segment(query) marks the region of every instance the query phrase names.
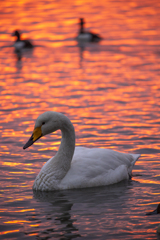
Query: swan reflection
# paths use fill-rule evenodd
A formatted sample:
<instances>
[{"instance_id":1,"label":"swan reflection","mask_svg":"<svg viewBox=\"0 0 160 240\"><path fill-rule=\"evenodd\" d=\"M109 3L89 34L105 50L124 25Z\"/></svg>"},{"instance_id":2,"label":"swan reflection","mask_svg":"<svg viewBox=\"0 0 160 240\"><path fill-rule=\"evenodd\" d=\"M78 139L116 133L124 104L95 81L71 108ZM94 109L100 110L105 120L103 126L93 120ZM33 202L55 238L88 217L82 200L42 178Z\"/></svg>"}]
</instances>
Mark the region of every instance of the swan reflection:
<instances>
[{"instance_id":1,"label":"swan reflection","mask_svg":"<svg viewBox=\"0 0 160 240\"><path fill-rule=\"evenodd\" d=\"M68 200L66 196L66 195L61 192L49 192L33 191L33 194L34 198L41 202L47 202L51 204L52 205L47 205L47 209L44 214L46 215L46 218L48 222L47 227L48 228L43 230L45 231L38 233L39 237L44 234L49 236L49 238L52 236L62 237L64 239L74 239L82 236L77 232L79 231L77 227L73 225L75 221L77 220L71 217L71 211L73 204L73 203Z\"/></svg>"},{"instance_id":2,"label":"swan reflection","mask_svg":"<svg viewBox=\"0 0 160 240\"><path fill-rule=\"evenodd\" d=\"M33 193L34 198L39 202L40 208L36 211L38 212L37 221L41 226L38 228L42 231L37 233L39 237L44 236L50 238L56 236L60 239L71 239L79 237L83 237L84 232L82 226L86 227L86 224L90 224L90 221L87 219L94 218L98 221L103 221L103 217L107 218L111 212L117 212L117 208L124 203L124 195L128 193L129 188L132 187L132 182L124 181L123 182L110 186L81 189L66 190L60 191L47 192L37 191L34 190ZM110 220L108 218L108 225L110 224Z\"/></svg>"}]
</instances>

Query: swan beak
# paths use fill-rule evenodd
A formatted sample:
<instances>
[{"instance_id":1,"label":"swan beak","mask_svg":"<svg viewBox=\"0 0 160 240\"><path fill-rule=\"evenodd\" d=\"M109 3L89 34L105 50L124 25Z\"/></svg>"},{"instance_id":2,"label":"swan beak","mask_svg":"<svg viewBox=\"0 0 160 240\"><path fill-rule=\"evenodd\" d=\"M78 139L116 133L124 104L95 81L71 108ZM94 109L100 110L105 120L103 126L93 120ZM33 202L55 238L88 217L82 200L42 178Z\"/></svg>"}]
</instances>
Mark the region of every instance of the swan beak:
<instances>
[{"instance_id":1,"label":"swan beak","mask_svg":"<svg viewBox=\"0 0 160 240\"><path fill-rule=\"evenodd\" d=\"M24 146L23 149L25 149L29 147L30 146L41 137L42 137L42 134L41 127L36 127L38 128L35 128L32 135L28 141Z\"/></svg>"}]
</instances>

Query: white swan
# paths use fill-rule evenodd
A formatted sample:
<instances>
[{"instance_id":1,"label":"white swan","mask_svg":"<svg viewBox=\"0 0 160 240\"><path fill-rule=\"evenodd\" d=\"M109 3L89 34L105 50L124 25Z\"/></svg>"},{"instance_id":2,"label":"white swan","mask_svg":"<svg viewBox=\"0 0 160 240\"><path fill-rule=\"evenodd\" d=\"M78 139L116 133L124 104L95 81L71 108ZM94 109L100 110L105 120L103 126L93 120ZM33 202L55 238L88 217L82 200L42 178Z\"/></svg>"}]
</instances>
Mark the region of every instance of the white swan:
<instances>
[{"instance_id":1,"label":"white swan","mask_svg":"<svg viewBox=\"0 0 160 240\"><path fill-rule=\"evenodd\" d=\"M41 137L45 135L60 129L62 133L62 138L60 146L58 151L55 156L48 160L44 165L35 180L33 187L34 190L49 191L64 189L82 188L107 185L119 182L125 179L129 179L134 164L140 155L138 154L128 154L122 153L107 149L95 148L75 147L75 135L74 128L71 122L67 117L60 113L56 112L49 111L42 114L37 118L32 136L24 146L23 148L25 149L31 145Z\"/></svg>"}]
</instances>

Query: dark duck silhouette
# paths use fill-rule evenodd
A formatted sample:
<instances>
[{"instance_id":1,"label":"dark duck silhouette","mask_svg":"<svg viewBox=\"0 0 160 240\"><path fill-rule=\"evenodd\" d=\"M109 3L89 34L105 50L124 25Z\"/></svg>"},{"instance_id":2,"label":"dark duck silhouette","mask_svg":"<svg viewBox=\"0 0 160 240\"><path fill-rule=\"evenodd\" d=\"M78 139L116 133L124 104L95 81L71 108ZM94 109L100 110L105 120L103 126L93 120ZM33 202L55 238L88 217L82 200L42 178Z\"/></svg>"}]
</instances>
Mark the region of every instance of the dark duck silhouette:
<instances>
[{"instance_id":1,"label":"dark duck silhouette","mask_svg":"<svg viewBox=\"0 0 160 240\"><path fill-rule=\"evenodd\" d=\"M77 38L78 41L89 42L98 42L103 38L98 34L97 34L90 32L85 32L84 30L84 26L85 22L83 18L78 19L80 20L80 30L78 35Z\"/></svg>"},{"instance_id":2,"label":"dark duck silhouette","mask_svg":"<svg viewBox=\"0 0 160 240\"><path fill-rule=\"evenodd\" d=\"M160 205L159 203L157 207L154 211L146 213L146 215L160 214Z\"/></svg>"},{"instance_id":3,"label":"dark duck silhouette","mask_svg":"<svg viewBox=\"0 0 160 240\"><path fill-rule=\"evenodd\" d=\"M14 44L15 50L17 51L21 51L23 49L31 49L33 48L33 44L28 40L21 40L21 35L19 31L17 29L12 35L12 36L16 36L17 38Z\"/></svg>"},{"instance_id":4,"label":"dark duck silhouette","mask_svg":"<svg viewBox=\"0 0 160 240\"><path fill-rule=\"evenodd\" d=\"M157 208L153 211L146 213L146 215L149 215L160 214L160 204L158 204ZM160 223L157 228L157 232L159 236L160 234ZM160 239L159 237L158 239Z\"/></svg>"}]
</instances>

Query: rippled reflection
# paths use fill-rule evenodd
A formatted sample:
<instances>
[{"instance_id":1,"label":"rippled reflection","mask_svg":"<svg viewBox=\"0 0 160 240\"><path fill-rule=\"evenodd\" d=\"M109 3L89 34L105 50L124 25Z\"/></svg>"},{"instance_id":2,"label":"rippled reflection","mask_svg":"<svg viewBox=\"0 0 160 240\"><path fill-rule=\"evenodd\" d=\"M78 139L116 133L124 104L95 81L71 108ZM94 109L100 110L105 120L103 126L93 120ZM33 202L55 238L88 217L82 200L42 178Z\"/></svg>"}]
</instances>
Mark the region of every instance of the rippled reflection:
<instances>
[{"instance_id":1,"label":"rippled reflection","mask_svg":"<svg viewBox=\"0 0 160 240\"><path fill-rule=\"evenodd\" d=\"M0 153L0 179L1 183L0 194L2 200L0 204L1 218L0 234L2 239L45 238L49 237L69 239L75 238L96 239L119 239L122 235L126 239L157 239L156 229L159 224L159 216L147 218L144 213L153 209L159 202L160 169L159 165L160 151L160 127L160 102L159 80L160 70L160 42L159 15L160 8L159 1L104 1L100 2L94 1L43 1L33 2L29 0L21 1L11 1L1 1L0 8L1 15L0 62L1 71L0 80L0 100L1 104L0 133L1 138ZM24 152L22 148L33 130L35 120L42 112L52 110L61 112L68 116L74 125L76 133L76 144L89 147L104 147L124 152L142 153L141 157L134 168L132 181L117 187L53 193L46 196L38 196L32 193L32 185L35 178L45 161L56 153L60 143L60 132L54 133L35 143L33 147ZM96 32L103 36L103 40L97 44L80 44L75 39L79 29L79 20L82 16L86 21L86 30ZM23 51L20 56L16 54L13 47L14 39L11 35L15 29L21 29L24 39L30 39L36 47L31 51Z\"/></svg>"}]
</instances>

